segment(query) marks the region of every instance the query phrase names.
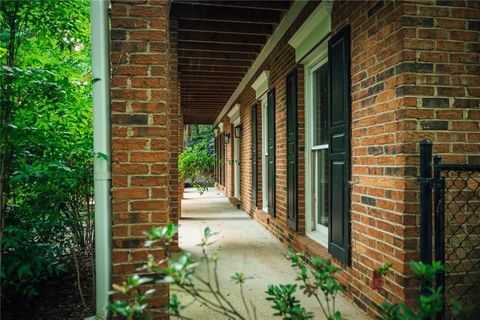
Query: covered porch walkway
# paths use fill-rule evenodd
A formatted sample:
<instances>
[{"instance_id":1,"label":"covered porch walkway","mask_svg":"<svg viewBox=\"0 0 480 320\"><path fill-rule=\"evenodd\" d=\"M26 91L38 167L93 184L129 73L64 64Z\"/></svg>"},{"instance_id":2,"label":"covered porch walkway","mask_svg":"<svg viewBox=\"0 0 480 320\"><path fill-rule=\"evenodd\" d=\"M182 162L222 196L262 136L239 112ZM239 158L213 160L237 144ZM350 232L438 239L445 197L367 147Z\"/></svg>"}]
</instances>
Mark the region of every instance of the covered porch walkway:
<instances>
[{"instance_id":1,"label":"covered porch walkway","mask_svg":"<svg viewBox=\"0 0 480 320\"><path fill-rule=\"evenodd\" d=\"M180 220L179 236L180 248L191 252L195 258L200 258L201 250L197 245L201 240L204 228L208 226L213 231L220 233L215 238L216 242L211 249L220 253L219 274L223 290L240 310L242 303L240 298L239 289L230 278L236 272L241 272L250 277L245 286L245 293L247 300L251 300L256 306L258 319L273 319L273 310L270 306L270 302L265 299L268 284L286 284L295 282L296 271L290 267L290 263L283 256L287 251L278 240L242 210L235 208L221 192L213 188L201 195L193 189L186 189L182 203L182 220ZM337 298L338 309L349 319L367 319L364 313L345 298L341 296ZM187 308L184 315L196 319L221 319L221 317L199 304L194 304ZM299 291L297 296L302 302L306 309L315 313L315 319L324 319L321 312L320 308L313 299L305 298ZM190 302L191 298L179 295L183 303ZM200 268L198 272L203 273L205 269Z\"/></svg>"}]
</instances>

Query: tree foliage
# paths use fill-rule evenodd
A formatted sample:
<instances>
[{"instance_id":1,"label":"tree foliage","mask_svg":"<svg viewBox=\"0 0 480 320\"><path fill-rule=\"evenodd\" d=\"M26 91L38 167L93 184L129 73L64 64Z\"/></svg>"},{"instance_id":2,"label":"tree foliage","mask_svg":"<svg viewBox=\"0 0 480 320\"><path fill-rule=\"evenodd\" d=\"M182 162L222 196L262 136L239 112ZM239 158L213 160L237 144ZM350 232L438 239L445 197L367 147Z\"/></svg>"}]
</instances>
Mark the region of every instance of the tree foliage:
<instances>
[{"instance_id":1,"label":"tree foliage","mask_svg":"<svg viewBox=\"0 0 480 320\"><path fill-rule=\"evenodd\" d=\"M91 199L93 180L91 81L88 2L80 0L46 1L40 0L0 1L0 91L1 102L0 125L1 168L0 177L1 242L2 246L1 277L3 287L12 288L26 295L35 295L37 284L51 276L65 271L64 257L76 250L90 250L93 242L93 213L91 209Z\"/></svg>"},{"instance_id":2,"label":"tree foliage","mask_svg":"<svg viewBox=\"0 0 480 320\"><path fill-rule=\"evenodd\" d=\"M186 128L187 134L187 138L185 142L185 150L180 154L178 162L178 171L179 169L181 179L188 179L189 183L194 187L202 194L213 184L214 179L215 157L213 142L213 130L211 125L197 125Z\"/></svg>"}]
</instances>

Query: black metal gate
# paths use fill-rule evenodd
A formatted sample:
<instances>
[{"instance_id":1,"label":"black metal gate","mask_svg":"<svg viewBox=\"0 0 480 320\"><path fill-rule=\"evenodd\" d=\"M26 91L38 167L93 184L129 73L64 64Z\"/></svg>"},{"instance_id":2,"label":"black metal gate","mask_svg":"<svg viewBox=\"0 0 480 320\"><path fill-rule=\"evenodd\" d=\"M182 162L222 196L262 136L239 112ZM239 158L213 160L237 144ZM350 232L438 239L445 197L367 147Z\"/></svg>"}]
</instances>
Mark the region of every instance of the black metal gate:
<instances>
[{"instance_id":1,"label":"black metal gate","mask_svg":"<svg viewBox=\"0 0 480 320\"><path fill-rule=\"evenodd\" d=\"M432 157L432 143L426 139L420 143L421 157L420 183L421 189L421 230L420 234L421 260L427 264L433 261L441 261L445 267L445 272L438 276L437 283L444 288L445 310L443 317L451 318L455 302L461 304L464 309L471 309L472 315L479 316L480 308L480 165L454 164L444 164L439 156Z\"/></svg>"}]
</instances>

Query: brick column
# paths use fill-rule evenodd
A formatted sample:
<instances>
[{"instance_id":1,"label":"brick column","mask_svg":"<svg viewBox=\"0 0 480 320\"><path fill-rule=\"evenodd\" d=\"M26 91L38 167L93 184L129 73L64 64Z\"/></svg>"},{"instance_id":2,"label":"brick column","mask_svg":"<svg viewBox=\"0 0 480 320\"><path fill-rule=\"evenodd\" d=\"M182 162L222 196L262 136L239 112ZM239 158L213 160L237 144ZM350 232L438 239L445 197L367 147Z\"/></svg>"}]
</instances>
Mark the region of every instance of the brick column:
<instances>
[{"instance_id":1,"label":"brick column","mask_svg":"<svg viewBox=\"0 0 480 320\"><path fill-rule=\"evenodd\" d=\"M171 167L172 159L176 159L176 155L172 155L172 146L177 144L171 130L177 130L175 126L178 115L178 108L172 108L172 100L169 93L170 79L168 29L168 1L148 0L113 0L111 12L111 58L112 148L113 262L113 283L120 283L126 275L133 273L146 261L148 253L152 253L158 257L164 256L161 249L147 250L143 248L144 239L143 232L152 228L152 226L165 224L170 218L171 213L175 214L177 197L171 197L170 186L176 184L176 167ZM164 305L168 299L168 288L160 285L149 306Z\"/></svg>"},{"instance_id":2,"label":"brick column","mask_svg":"<svg viewBox=\"0 0 480 320\"><path fill-rule=\"evenodd\" d=\"M417 299L418 285L413 281L409 261L419 259L419 191L417 177L419 173L419 142L426 137L434 142L434 154L441 154L447 163L473 163L478 159L479 145L480 94L478 76L480 57L478 48L479 28L476 18L480 11L476 1L342 2L335 0L332 17L332 28L337 31L347 23L352 26L352 179L352 267L346 280L348 289L361 307L375 313L374 303L379 303L385 299L395 302L402 301L412 303ZM384 292L375 292L367 287L376 268L389 260L394 265L386 277Z\"/></svg>"},{"instance_id":3,"label":"brick column","mask_svg":"<svg viewBox=\"0 0 480 320\"><path fill-rule=\"evenodd\" d=\"M178 65L177 42L178 36L177 25L177 21L172 18L169 22L169 53L170 59L169 63L170 75L170 82L169 86L170 96L169 109L171 114L170 119L170 151L171 155L170 168L170 188L171 208L170 216L172 221L177 223L180 216L180 202L178 168L178 156L181 151L183 140L182 134L183 134L181 118L181 113L179 101L180 94L178 80Z\"/></svg>"}]
</instances>

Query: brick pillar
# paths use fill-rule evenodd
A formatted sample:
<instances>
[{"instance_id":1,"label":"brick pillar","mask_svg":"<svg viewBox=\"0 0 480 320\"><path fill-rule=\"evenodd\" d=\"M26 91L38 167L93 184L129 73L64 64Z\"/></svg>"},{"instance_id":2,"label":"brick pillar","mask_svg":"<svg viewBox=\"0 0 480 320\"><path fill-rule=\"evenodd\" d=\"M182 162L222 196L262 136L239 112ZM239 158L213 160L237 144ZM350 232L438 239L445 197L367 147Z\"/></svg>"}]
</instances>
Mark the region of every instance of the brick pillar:
<instances>
[{"instance_id":1,"label":"brick pillar","mask_svg":"<svg viewBox=\"0 0 480 320\"><path fill-rule=\"evenodd\" d=\"M373 315L377 312L373 306L386 299L392 302L416 300L417 289L411 278L411 270L408 265L409 261L418 258L418 209L412 204L416 196L413 192L417 173L415 166L407 162L411 148L402 139L417 127L403 118L403 110L416 102L417 98L404 95L402 87L417 87L408 70L416 70L416 65L410 65L408 61L416 57L416 51L406 50L405 43L412 33L411 6L408 2L371 3L366 1L350 2L334 2L332 15L332 28L336 34L346 23L352 27L351 59L352 103L351 142L352 162L351 211L351 245L352 265L340 277L359 306ZM374 271L386 262L390 262L394 265L385 279L385 291L373 291L368 285L372 280Z\"/></svg>"},{"instance_id":2,"label":"brick pillar","mask_svg":"<svg viewBox=\"0 0 480 320\"><path fill-rule=\"evenodd\" d=\"M480 92L478 78L480 56L478 48L479 30L476 18L479 14L478 2L466 1L352 2L334 1L331 25L335 32L348 23L352 28L352 180L352 268L348 270L351 276L346 280L348 289L362 308L375 312L374 304L386 299L394 302L403 301L409 303L416 300L418 289L407 262L419 259L419 188L417 178L419 174L419 142L426 137L434 142L434 153L442 155L446 162L465 163L474 161L479 151ZM389 260L394 265L386 278L384 292L375 292L368 287L374 270Z\"/></svg>"},{"instance_id":3,"label":"brick pillar","mask_svg":"<svg viewBox=\"0 0 480 320\"><path fill-rule=\"evenodd\" d=\"M169 109L171 114L170 119L170 152L171 156L170 167L170 188L171 208L170 217L173 222L177 223L180 216L180 204L178 168L178 157L183 141L179 139L182 132L181 127L181 113L179 101L179 93L178 74L177 70L178 66L177 41L178 37L177 25L177 21L172 18L169 22L169 53L170 59L169 63L170 69L170 82L169 86L170 96L170 107Z\"/></svg>"},{"instance_id":4,"label":"brick pillar","mask_svg":"<svg viewBox=\"0 0 480 320\"><path fill-rule=\"evenodd\" d=\"M184 127L183 116L181 112L180 113L179 125L178 138L179 144L178 149L179 155L184 149L183 145L184 139ZM179 180L178 187L178 194L179 199L178 203L179 207L178 209L179 213L178 219L181 219L181 199L183 199L184 195L184 182L183 180Z\"/></svg>"},{"instance_id":5,"label":"brick pillar","mask_svg":"<svg viewBox=\"0 0 480 320\"><path fill-rule=\"evenodd\" d=\"M402 145L403 157L399 160L404 163L405 189L403 198L404 202L402 209L405 214L404 244L406 261L411 257L411 251L417 257L420 250L418 238L418 216L420 201L418 182L416 178L419 174L419 142L424 139L430 139L433 143L433 151L435 155L441 155L443 163L480 163L478 156L480 149L480 76L480 48L479 44L480 30L478 19L480 15L480 7L476 1L454 1L450 2L436 1L429 3L415 1L404 5L404 36L403 41L404 51L403 76L405 80L402 86L397 88L396 95L404 97L405 102L397 114L402 122L396 138Z\"/></svg>"},{"instance_id":6,"label":"brick pillar","mask_svg":"<svg viewBox=\"0 0 480 320\"><path fill-rule=\"evenodd\" d=\"M143 232L152 228L152 226L165 224L170 218L170 213L176 216L177 204L177 196L170 195L170 186L176 184L176 167L171 167L172 159L176 159L176 154L172 155L172 145L176 145L176 139L172 138L178 115L178 108L173 108L174 103L169 94L170 79L168 31L168 1L148 0L113 0L111 12L111 95L112 113L111 117L112 133L112 157L113 253L113 283L120 283L126 275L133 273L145 262L149 252L159 257L163 257L162 249L147 250L143 248L144 239ZM159 286L149 306L165 305L168 300L168 287Z\"/></svg>"}]
</instances>

